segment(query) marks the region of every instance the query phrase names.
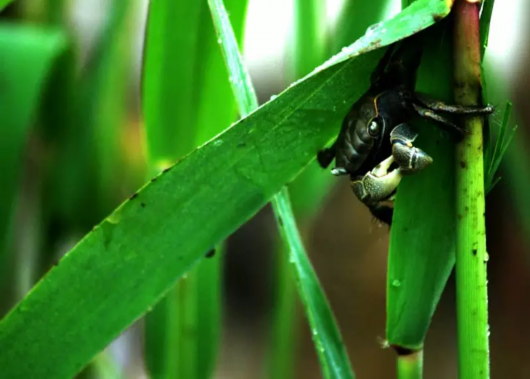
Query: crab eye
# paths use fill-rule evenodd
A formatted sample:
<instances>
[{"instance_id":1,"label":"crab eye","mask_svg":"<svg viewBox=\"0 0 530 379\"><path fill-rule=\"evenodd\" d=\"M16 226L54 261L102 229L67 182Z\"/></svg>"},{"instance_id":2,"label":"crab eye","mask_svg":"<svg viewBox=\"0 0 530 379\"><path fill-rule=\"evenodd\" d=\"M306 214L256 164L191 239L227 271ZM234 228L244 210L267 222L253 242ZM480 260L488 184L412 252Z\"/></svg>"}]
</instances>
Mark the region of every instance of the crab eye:
<instances>
[{"instance_id":1,"label":"crab eye","mask_svg":"<svg viewBox=\"0 0 530 379\"><path fill-rule=\"evenodd\" d=\"M369 123L368 128L368 133L371 135L369 136L375 137L379 135L380 131L380 125L374 120L373 120Z\"/></svg>"}]
</instances>

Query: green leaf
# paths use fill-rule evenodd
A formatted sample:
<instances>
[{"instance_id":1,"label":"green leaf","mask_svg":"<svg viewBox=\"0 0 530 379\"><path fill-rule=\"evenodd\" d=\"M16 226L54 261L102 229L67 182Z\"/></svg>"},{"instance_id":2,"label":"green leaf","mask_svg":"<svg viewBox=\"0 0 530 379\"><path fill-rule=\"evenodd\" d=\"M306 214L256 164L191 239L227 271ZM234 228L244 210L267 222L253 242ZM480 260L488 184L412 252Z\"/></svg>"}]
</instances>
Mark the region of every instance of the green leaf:
<instances>
[{"instance_id":1,"label":"green leaf","mask_svg":"<svg viewBox=\"0 0 530 379\"><path fill-rule=\"evenodd\" d=\"M22 1L16 6L21 8L21 12L25 21L29 21L33 23L45 24L51 26L60 27L64 25L64 17L67 13L69 5L66 0L34 0L30 1Z\"/></svg>"},{"instance_id":2,"label":"green leaf","mask_svg":"<svg viewBox=\"0 0 530 379\"><path fill-rule=\"evenodd\" d=\"M126 116L126 95L132 70L131 60L132 56L131 35L135 13L137 5L133 2L121 1L111 2L108 22L101 32L100 38L83 74L82 83L82 112L80 121L83 127L90 130L94 150L93 167L96 173L96 201L99 207L97 216L101 217L115 207L118 197L114 189L118 187L122 180L123 166L120 161L119 152L121 132Z\"/></svg>"},{"instance_id":3,"label":"green leaf","mask_svg":"<svg viewBox=\"0 0 530 379\"><path fill-rule=\"evenodd\" d=\"M344 46L356 40L365 34L368 27L384 20L389 7L398 0L385 0L357 1L345 1L344 8L340 15L332 37L335 49L339 50Z\"/></svg>"},{"instance_id":4,"label":"green leaf","mask_svg":"<svg viewBox=\"0 0 530 379\"><path fill-rule=\"evenodd\" d=\"M366 34L351 45L343 48L341 52L318 68L319 70L342 61L365 51L370 51L375 48L388 45L396 41L417 33L439 21L448 15L454 0L417 0L393 18L374 25L367 30Z\"/></svg>"},{"instance_id":5,"label":"green leaf","mask_svg":"<svg viewBox=\"0 0 530 379\"><path fill-rule=\"evenodd\" d=\"M0 11L2 10L8 5L12 2L14 1L12 0L0 0Z\"/></svg>"},{"instance_id":6,"label":"green leaf","mask_svg":"<svg viewBox=\"0 0 530 379\"><path fill-rule=\"evenodd\" d=\"M303 169L314 158L317 151L339 131L331 126L343 117L351 105L369 87L369 76L383 52L376 48L384 43L391 43L433 24L432 8L441 10L446 1L419 1L424 6L415 8L424 21L407 24L410 14L405 11L385 25L384 42L376 32L362 39L358 50L350 48L324 65L270 102L261 107L189 155L146 185L80 241L32 290L29 295L0 322L0 365L6 377L71 377L97 353L166 293L179 277L191 269L213 245L223 240L251 217ZM31 362L31 365L19 365L20 361Z\"/></svg>"},{"instance_id":7,"label":"green leaf","mask_svg":"<svg viewBox=\"0 0 530 379\"><path fill-rule=\"evenodd\" d=\"M0 110L2 115L0 133L0 162L2 166L3 182L0 192L0 212L2 216L0 220L0 264L5 267L6 253L10 249L11 235L11 225L14 207L17 201L17 189L23 166L22 154L34 115L37 110L51 72L59 56L65 52L67 47L67 40L60 30L3 24L0 28L0 53L3 58L0 68L1 93Z\"/></svg>"},{"instance_id":8,"label":"green leaf","mask_svg":"<svg viewBox=\"0 0 530 379\"><path fill-rule=\"evenodd\" d=\"M146 126L146 142L148 162L157 161L158 171L174 162L175 158L188 153L195 147L195 131L193 127L196 123L197 112L195 86L194 80L199 63L200 33L196 32L200 22L201 10L205 6L199 1L190 2L164 0L150 3L146 35L143 78L143 108Z\"/></svg>"},{"instance_id":9,"label":"green leaf","mask_svg":"<svg viewBox=\"0 0 530 379\"><path fill-rule=\"evenodd\" d=\"M295 16L293 32L294 36L292 43L293 57L292 79L297 80L307 74L316 66L322 64L327 56L329 45L326 33L326 18L321 16L325 14L324 3L319 0L296 0L295 5ZM329 171L323 170L315 160L301 174L296 180L289 184L289 190L292 195L292 203L297 218L305 223L313 216L323 204L326 195L332 184L336 183L333 176L329 175ZM280 266L279 276L283 272L289 272ZM289 357L283 357L278 354L278 360L287 359ZM354 40L343 41L347 44ZM287 319L279 316L278 320ZM296 317L291 311L291 317ZM292 292L288 288L286 292ZM281 373L276 374L282 377ZM284 279L280 280L287 283Z\"/></svg>"},{"instance_id":10,"label":"green leaf","mask_svg":"<svg viewBox=\"0 0 530 379\"><path fill-rule=\"evenodd\" d=\"M201 2L158 1L149 3L145 42L142 89L143 109L145 120L145 143L147 154L148 170L152 176L157 172L168 167L195 147L196 143L198 108L198 91L202 89L200 85L201 71L196 69L202 59L200 46L205 44L204 34L200 32L199 26L206 21L204 16L205 4ZM196 363L198 332L195 323L198 303L195 296L201 268L197 268L179 282L156 306L145 318L145 358L149 375L154 378L189 377L195 379L198 367ZM194 333L185 332L186 327Z\"/></svg>"},{"instance_id":11,"label":"green leaf","mask_svg":"<svg viewBox=\"0 0 530 379\"><path fill-rule=\"evenodd\" d=\"M494 6L495 0L483 0L481 12L480 17L480 24L479 28L480 30L481 52L481 56L483 60L488 45L489 33L492 14Z\"/></svg>"},{"instance_id":12,"label":"green leaf","mask_svg":"<svg viewBox=\"0 0 530 379\"><path fill-rule=\"evenodd\" d=\"M292 272L297 279L299 292L306 310L323 373L325 378L353 378L353 373L335 321L331 310L308 258L299 234L290 204L288 191L285 186L281 192L273 197L272 204L280 231L286 248L290 250L288 254L289 260L293 262ZM248 73L242 59L225 9L221 0L208 0L227 65L233 89L242 115L246 115L258 107L257 97ZM284 373L275 373L284 375L272 377L285 377ZM281 352L286 350L280 347Z\"/></svg>"},{"instance_id":13,"label":"green leaf","mask_svg":"<svg viewBox=\"0 0 530 379\"><path fill-rule=\"evenodd\" d=\"M433 159L433 164L420 173L403 179L398 189L391 232L387 284L387 339L389 344L412 350L421 350L430 321L454 264L455 256L455 233L454 220L455 214L454 175L454 143L432 123L418 120L413 122L421 132L415 145L427 152ZM422 64L419 69L416 90L447 101L451 98L451 76L446 67L450 67L449 38L443 38L445 25L440 25L425 32Z\"/></svg>"},{"instance_id":14,"label":"green leaf","mask_svg":"<svg viewBox=\"0 0 530 379\"><path fill-rule=\"evenodd\" d=\"M486 193L489 193L501 178L494 178L502 161L515 134L517 126L508 131L508 125L510 118L512 104L511 102L507 102L498 134L495 143L491 157L485 154L485 185Z\"/></svg>"},{"instance_id":15,"label":"green leaf","mask_svg":"<svg viewBox=\"0 0 530 379\"><path fill-rule=\"evenodd\" d=\"M126 115L131 69L131 22L135 14L135 6L125 2L112 2L109 6L109 13L91 52L88 63L78 72L78 57L72 52L66 65L55 70L52 85L46 94L41 115L42 133L50 156L44 177L42 208L43 225L56 225L57 233L43 232L43 245L40 249L42 265L41 275L46 271L55 259L57 242L72 232L87 231L118 204L124 198L118 189L130 187L127 174L131 169L122 162L122 138ZM45 0L41 6L48 22L60 23L65 0Z\"/></svg>"},{"instance_id":16,"label":"green leaf","mask_svg":"<svg viewBox=\"0 0 530 379\"><path fill-rule=\"evenodd\" d=\"M222 56L206 2L177 4L173 1L150 2L146 49L144 59L144 83L143 87L144 111L147 119L146 128L149 171L154 172L176 161L196 146L203 143L220 132L236 118L235 105ZM211 377L216 362L221 324L221 284L222 246L217 246L216 256L203 262L182 278L167 296L146 316L146 357L148 369L153 378L185 377L190 379ZM230 5L231 14L239 29L242 29L247 1L238 1ZM172 71L171 67L176 66L186 69Z\"/></svg>"},{"instance_id":17,"label":"green leaf","mask_svg":"<svg viewBox=\"0 0 530 379\"><path fill-rule=\"evenodd\" d=\"M272 203L279 228L284 240L290 249L289 262L295 267L292 267L297 286L310 326L313 340L323 373L323 377L327 379L336 378L354 378L355 376L350 365L347 353L342 341L338 327L327 299L303 246L302 241L295 223L287 189L285 187L281 193L274 198Z\"/></svg>"},{"instance_id":18,"label":"green leaf","mask_svg":"<svg viewBox=\"0 0 530 379\"><path fill-rule=\"evenodd\" d=\"M300 308L292 266L289 262L290 250L287 241L278 240L274 244L274 269L272 273L274 290L271 323L271 330L269 334L266 360L268 377L275 378L290 378L294 377L296 365L295 353L300 329L296 327ZM328 55L327 19L325 15L325 2L318 0L295 0L294 5L294 16L290 49L292 53L292 66L287 69L287 77L294 81L311 72L313 68L323 63ZM323 170L315 160L288 186L290 196L295 214L301 228L307 227L309 219L323 202L322 200L328 192L328 188L335 182L327 170Z\"/></svg>"}]
</instances>

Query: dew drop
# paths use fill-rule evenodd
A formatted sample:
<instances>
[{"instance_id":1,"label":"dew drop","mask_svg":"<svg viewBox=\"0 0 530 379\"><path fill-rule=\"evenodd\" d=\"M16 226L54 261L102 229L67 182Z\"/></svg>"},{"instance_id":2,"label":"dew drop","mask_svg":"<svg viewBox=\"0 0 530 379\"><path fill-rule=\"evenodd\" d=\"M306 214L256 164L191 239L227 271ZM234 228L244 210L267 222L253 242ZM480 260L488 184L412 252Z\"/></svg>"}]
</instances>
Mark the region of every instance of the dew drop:
<instances>
[{"instance_id":1,"label":"dew drop","mask_svg":"<svg viewBox=\"0 0 530 379\"><path fill-rule=\"evenodd\" d=\"M214 146L219 146L223 144L223 141L219 139L220 140L215 140L213 143Z\"/></svg>"},{"instance_id":2,"label":"dew drop","mask_svg":"<svg viewBox=\"0 0 530 379\"><path fill-rule=\"evenodd\" d=\"M270 97L270 101L272 101L276 99L277 97L277 95L273 95Z\"/></svg>"},{"instance_id":3,"label":"dew drop","mask_svg":"<svg viewBox=\"0 0 530 379\"><path fill-rule=\"evenodd\" d=\"M396 279L392 281L392 286L398 288L400 287L402 283L401 282L400 280Z\"/></svg>"},{"instance_id":4,"label":"dew drop","mask_svg":"<svg viewBox=\"0 0 530 379\"><path fill-rule=\"evenodd\" d=\"M108 216L106 220L110 223L113 224L118 224L121 218L121 212L117 211L115 211L109 216Z\"/></svg>"},{"instance_id":5,"label":"dew drop","mask_svg":"<svg viewBox=\"0 0 530 379\"><path fill-rule=\"evenodd\" d=\"M382 23L383 22L379 22L377 23L372 25L368 27L365 35L368 36L372 35L375 32L381 27Z\"/></svg>"}]
</instances>

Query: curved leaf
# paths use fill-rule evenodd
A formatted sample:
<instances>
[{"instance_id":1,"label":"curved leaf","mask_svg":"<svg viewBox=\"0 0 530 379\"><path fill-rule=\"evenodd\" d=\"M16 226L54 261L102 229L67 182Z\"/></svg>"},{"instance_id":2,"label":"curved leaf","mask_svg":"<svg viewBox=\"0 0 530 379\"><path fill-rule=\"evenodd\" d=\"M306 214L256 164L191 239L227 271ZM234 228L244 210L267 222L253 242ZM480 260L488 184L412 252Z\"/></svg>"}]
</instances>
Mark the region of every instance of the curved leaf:
<instances>
[{"instance_id":1,"label":"curved leaf","mask_svg":"<svg viewBox=\"0 0 530 379\"><path fill-rule=\"evenodd\" d=\"M67 49L67 41L64 35L56 29L30 27L5 24L0 26L0 54L2 61L0 68L0 112L1 116L0 139L0 164L2 168L3 178L0 194L0 266L4 265L10 242L9 238L13 213L16 202L18 180L23 167L22 152L33 117L37 109L48 78L56 60Z\"/></svg>"}]
</instances>

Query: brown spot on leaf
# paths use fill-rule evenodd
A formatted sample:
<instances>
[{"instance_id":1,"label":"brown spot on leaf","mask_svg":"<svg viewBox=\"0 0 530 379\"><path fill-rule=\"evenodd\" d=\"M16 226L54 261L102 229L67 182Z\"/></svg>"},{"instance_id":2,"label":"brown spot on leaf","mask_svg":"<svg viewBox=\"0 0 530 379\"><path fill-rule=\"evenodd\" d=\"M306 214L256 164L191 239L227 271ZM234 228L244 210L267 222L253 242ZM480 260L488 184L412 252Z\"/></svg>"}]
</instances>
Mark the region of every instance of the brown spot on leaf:
<instances>
[{"instance_id":1,"label":"brown spot on leaf","mask_svg":"<svg viewBox=\"0 0 530 379\"><path fill-rule=\"evenodd\" d=\"M135 193L129 197L129 200L131 200L135 199L138 195L138 193Z\"/></svg>"},{"instance_id":2,"label":"brown spot on leaf","mask_svg":"<svg viewBox=\"0 0 530 379\"><path fill-rule=\"evenodd\" d=\"M442 14L438 14L436 13L432 15L433 20L435 23L441 21L445 16Z\"/></svg>"},{"instance_id":3,"label":"brown spot on leaf","mask_svg":"<svg viewBox=\"0 0 530 379\"><path fill-rule=\"evenodd\" d=\"M467 162L463 160L460 161L460 166L464 169L468 168L467 167Z\"/></svg>"}]
</instances>

